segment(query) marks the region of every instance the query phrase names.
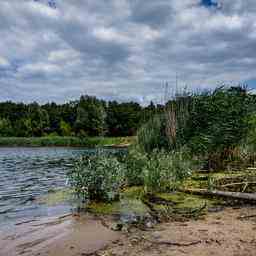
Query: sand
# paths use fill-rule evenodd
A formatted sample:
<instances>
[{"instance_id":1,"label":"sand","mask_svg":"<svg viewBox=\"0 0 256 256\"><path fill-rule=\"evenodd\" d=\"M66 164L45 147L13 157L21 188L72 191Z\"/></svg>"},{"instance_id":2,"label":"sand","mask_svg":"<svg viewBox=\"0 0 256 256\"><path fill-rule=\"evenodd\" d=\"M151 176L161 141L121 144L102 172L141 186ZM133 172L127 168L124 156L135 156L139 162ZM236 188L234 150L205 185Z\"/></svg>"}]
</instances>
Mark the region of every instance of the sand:
<instances>
[{"instance_id":1,"label":"sand","mask_svg":"<svg viewBox=\"0 0 256 256\"><path fill-rule=\"evenodd\" d=\"M206 256L210 255L223 256L256 256L256 216L256 207L245 207L240 209L228 208L216 213L211 213L199 220L190 220L186 222L176 222L162 223L145 231L135 229L128 233L124 231L120 232L111 231L110 226L112 225L111 220L107 223L101 219L91 216L86 215L80 216L69 216L62 218L57 217L38 221L36 220L18 225L12 235L5 233L0 234L0 256L26 255L49 256L84 256L88 255L115 256L157 256L167 256L171 255L180 256L188 255L193 256ZM243 216L252 216L247 218Z\"/></svg>"},{"instance_id":2,"label":"sand","mask_svg":"<svg viewBox=\"0 0 256 256\"><path fill-rule=\"evenodd\" d=\"M239 219L240 216L256 215L256 207L237 209L228 208L221 212L208 214L205 218L198 220L191 220L187 222L177 222L163 223L157 226L154 230L137 232L128 235L126 239L121 240L115 245L108 246L109 248L98 253L98 255L133 256L182 256L186 255L193 256L256 256L256 217L245 218Z\"/></svg>"},{"instance_id":3,"label":"sand","mask_svg":"<svg viewBox=\"0 0 256 256\"><path fill-rule=\"evenodd\" d=\"M2 231L0 234L0 256L14 256L18 255L29 256L33 255L48 256L60 256L87 255L103 248L110 243L119 239L121 234L113 231L103 224L101 219L87 215L78 215L74 216L48 218L37 220L31 220L30 222L18 223L13 231L7 233Z\"/></svg>"}]
</instances>

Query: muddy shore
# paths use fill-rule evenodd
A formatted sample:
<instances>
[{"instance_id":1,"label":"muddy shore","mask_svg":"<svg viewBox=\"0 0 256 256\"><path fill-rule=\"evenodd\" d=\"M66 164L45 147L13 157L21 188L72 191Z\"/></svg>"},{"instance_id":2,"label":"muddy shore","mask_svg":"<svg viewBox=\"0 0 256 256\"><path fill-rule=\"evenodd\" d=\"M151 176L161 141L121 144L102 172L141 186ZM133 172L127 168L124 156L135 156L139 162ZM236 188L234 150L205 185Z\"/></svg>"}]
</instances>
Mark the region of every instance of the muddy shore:
<instances>
[{"instance_id":1,"label":"muddy shore","mask_svg":"<svg viewBox=\"0 0 256 256\"><path fill-rule=\"evenodd\" d=\"M111 224L111 220L109 218L105 220L97 217L85 214L81 215L75 214L76 215L71 215L33 220L33 219L15 224L15 229L7 232L0 232L0 256L16 256L20 255L27 256L37 255L44 256L64 256L89 255L105 247L120 238L123 235L108 228Z\"/></svg>"},{"instance_id":2,"label":"muddy shore","mask_svg":"<svg viewBox=\"0 0 256 256\"><path fill-rule=\"evenodd\" d=\"M250 207L239 208L226 208L222 211L210 213L201 217L197 220L189 220L184 222L174 221L159 224L143 231L135 228L130 230L116 231L110 230L114 223L110 218L103 218L87 215L71 215L38 220L32 220L29 222L17 223L14 232L4 232L0 233L0 255L11 256L21 255L30 256L34 255L47 256L58 256L113 255L117 256L126 255L137 256L172 255L181 256L185 255L196 256L200 255L233 256L254 256L256 249L256 207Z\"/></svg>"}]
</instances>

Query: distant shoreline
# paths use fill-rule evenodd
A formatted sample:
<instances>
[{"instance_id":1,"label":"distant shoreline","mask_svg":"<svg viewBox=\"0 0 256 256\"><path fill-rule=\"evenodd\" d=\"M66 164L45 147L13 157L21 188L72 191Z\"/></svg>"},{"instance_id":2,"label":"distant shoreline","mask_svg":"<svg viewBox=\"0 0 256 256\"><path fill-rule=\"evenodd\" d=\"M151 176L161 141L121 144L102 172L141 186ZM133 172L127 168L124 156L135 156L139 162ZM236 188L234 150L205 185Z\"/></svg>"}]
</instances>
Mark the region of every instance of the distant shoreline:
<instances>
[{"instance_id":1,"label":"distant shoreline","mask_svg":"<svg viewBox=\"0 0 256 256\"><path fill-rule=\"evenodd\" d=\"M135 137L85 137L81 138L77 137L66 137L56 136L54 137L0 137L0 147L87 147L91 148L98 147L112 147L114 148L127 147L135 141Z\"/></svg>"}]
</instances>

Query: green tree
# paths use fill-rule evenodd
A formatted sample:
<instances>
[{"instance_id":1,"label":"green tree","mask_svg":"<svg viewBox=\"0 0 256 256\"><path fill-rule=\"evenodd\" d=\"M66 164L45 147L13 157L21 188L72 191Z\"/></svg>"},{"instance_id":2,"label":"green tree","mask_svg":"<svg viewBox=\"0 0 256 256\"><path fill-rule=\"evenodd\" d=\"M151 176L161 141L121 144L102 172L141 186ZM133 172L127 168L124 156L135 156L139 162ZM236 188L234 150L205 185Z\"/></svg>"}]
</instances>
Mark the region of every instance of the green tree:
<instances>
[{"instance_id":1,"label":"green tree","mask_svg":"<svg viewBox=\"0 0 256 256\"><path fill-rule=\"evenodd\" d=\"M99 100L95 97L86 96L82 96L80 99L77 110L77 117L75 125L76 127L76 131L79 133L83 132L89 136L99 136L104 135L105 131L106 123L105 125L106 114L103 102Z\"/></svg>"},{"instance_id":2,"label":"green tree","mask_svg":"<svg viewBox=\"0 0 256 256\"><path fill-rule=\"evenodd\" d=\"M61 134L63 136L71 136L72 133L70 124L62 120L61 120L60 124Z\"/></svg>"},{"instance_id":3,"label":"green tree","mask_svg":"<svg viewBox=\"0 0 256 256\"><path fill-rule=\"evenodd\" d=\"M141 106L137 103L132 102L126 103L120 103L120 104L115 101L111 102L109 102L107 110L107 117L106 121L108 129L108 135L113 136L130 136L135 135L137 130L141 124L142 117L141 112Z\"/></svg>"},{"instance_id":4,"label":"green tree","mask_svg":"<svg viewBox=\"0 0 256 256\"><path fill-rule=\"evenodd\" d=\"M4 137L11 136L13 135L13 131L10 121L7 119L3 118L1 119L0 120L0 136Z\"/></svg>"},{"instance_id":5,"label":"green tree","mask_svg":"<svg viewBox=\"0 0 256 256\"><path fill-rule=\"evenodd\" d=\"M31 118L31 122L32 132L33 136L43 136L45 133L49 128L49 116L46 110L40 107L37 103L34 103L29 105L29 117Z\"/></svg>"}]
</instances>

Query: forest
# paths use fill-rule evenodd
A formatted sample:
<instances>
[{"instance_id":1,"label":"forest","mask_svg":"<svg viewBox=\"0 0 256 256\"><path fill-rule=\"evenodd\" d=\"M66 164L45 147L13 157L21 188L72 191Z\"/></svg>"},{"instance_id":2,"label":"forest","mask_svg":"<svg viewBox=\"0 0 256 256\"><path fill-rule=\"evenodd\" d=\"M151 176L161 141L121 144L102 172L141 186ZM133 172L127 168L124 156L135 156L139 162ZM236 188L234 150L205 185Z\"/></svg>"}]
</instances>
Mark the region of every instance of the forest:
<instances>
[{"instance_id":1,"label":"forest","mask_svg":"<svg viewBox=\"0 0 256 256\"><path fill-rule=\"evenodd\" d=\"M91 137L100 136L116 137L131 136L135 135L138 128L144 122L158 109L163 109L161 105L155 106L152 102L148 107L143 107L136 102L119 103L115 101L106 101L97 99L96 97L86 95L81 96L79 100L63 104L49 103L41 105L35 102L29 104L9 102L9 101L0 103L0 137L31 137L54 136L73 136L82 137L87 136Z\"/></svg>"}]
</instances>

